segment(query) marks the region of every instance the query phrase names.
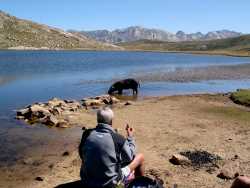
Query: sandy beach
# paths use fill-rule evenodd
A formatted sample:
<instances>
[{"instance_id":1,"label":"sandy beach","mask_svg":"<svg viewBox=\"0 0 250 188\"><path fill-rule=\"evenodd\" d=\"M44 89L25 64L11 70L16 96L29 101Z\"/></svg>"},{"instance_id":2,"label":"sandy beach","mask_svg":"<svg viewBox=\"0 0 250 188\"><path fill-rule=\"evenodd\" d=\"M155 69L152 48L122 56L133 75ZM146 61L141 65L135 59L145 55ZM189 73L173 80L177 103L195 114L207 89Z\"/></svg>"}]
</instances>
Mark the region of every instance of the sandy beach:
<instances>
[{"instance_id":1,"label":"sandy beach","mask_svg":"<svg viewBox=\"0 0 250 188\"><path fill-rule=\"evenodd\" d=\"M250 175L250 135L250 123L249 108L240 106L231 102L227 95L218 94L214 95L204 94L206 95L194 95L163 97L152 97L137 101L128 106L118 105L113 107L115 115L114 126L121 134L125 134L124 127L127 122L134 127L138 152L144 153L146 158L146 169L147 175L163 179L165 187L172 187L176 184L180 187L211 187L222 188L230 186L232 180L224 180L217 177L217 175L224 167L227 163L231 164L230 173L237 173L246 175ZM74 139L59 143L64 147L47 146L45 154L39 158L33 150L33 159L27 159L22 164L18 164L11 169L7 169L1 172L2 181L0 187L19 187L30 187L34 188L47 187L52 187L79 180L79 173L81 162L77 153L77 149L82 133L81 128L84 126L93 128L96 124L96 119L94 111L90 110L83 110L74 114L71 120L75 134ZM202 150L221 157L222 159L218 167L211 170L204 167L198 169L191 166L174 165L168 161L173 155L185 151L193 151L195 150ZM44 181L38 181L34 179L39 176ZM37 161L33 160L37 157Z\"/></svg>"}]
</instances>

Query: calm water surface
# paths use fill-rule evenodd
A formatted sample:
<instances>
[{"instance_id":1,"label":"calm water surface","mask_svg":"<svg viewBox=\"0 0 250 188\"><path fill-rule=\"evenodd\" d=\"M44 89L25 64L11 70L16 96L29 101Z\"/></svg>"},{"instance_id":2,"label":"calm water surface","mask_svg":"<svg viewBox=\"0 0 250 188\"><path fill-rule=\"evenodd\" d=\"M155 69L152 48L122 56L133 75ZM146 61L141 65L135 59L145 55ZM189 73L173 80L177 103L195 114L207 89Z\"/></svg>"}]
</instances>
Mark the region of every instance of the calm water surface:
<instances>
[{"instance_id":1,"label":"calm water surface","mask_svg":"<svg viewBox=\"0 0 250 188\"><path fill-rule=\"evenodd\" d=\"M5 144L0 150L0 164L7 160L9 163L13 162L24 153L31 144L34 147L41 147L41 145L66 136L67 131L73 133L74 129L63 131L50 130L44 126L39 126L31 127L14 120L15 110L31 103L41 101L46 101L52 97L80 99L87 96L99 95L105 93L112 82L116 80L143 73L148 74L154 73L158 71L173 71L180 69L221 65L225 66L250 63L250 58L244 58L220 56L197 55L168 53L134 52L93 52L71 51L0 51L0 135L0 145ZM151 96L213 92L225 92L234 90L238 88L249 88L250 84L249 80L214 80L194 82L184 82L180 83L176 82L156 81L153 80L149 82L141 80L140 96Z\"/></svg>"}]
</instances>

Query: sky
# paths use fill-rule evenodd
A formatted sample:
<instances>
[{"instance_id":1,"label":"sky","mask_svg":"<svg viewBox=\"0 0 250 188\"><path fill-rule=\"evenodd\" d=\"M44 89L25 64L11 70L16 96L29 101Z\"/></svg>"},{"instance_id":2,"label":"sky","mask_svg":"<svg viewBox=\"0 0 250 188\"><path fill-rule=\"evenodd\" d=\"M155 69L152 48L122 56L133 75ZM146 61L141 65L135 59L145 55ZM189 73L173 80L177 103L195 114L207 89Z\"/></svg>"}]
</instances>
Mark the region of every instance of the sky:
<instances>
[{"instance_id":1,"label":"sky","mask_svg":"<svg viewBox=\"0 0 250 188\"><path fill-rule=\"evenodd\" d=\"M172 32L176 32L180 30L190 33L199 31L205 33L209 31L213 31L223 29L233 30L245 33L250 33L250 0L0 0L0 10L4 11L17 17L30 20L66 30L70 29L81 30L87 30L106 29L111 30L119 28L123 28L136 25L151 28L157 28L166 30Z\"/></svg>"}]
</instances>

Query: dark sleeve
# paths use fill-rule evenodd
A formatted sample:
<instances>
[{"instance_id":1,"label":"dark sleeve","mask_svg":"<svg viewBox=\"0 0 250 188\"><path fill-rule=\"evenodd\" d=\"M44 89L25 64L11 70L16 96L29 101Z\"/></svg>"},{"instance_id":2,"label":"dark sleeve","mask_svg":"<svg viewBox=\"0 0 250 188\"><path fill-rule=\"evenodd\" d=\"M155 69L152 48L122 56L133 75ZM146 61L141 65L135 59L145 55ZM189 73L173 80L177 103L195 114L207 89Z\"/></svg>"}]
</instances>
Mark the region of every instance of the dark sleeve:
<instances>
[{"instance_id":1,"label":"dark sleeve","mask_svg":"<svg viewBox=\"0 0 250 188\"><path fill-rule=\"evenodd\" d=\"M80 158L83 160L83 148L87 138L93 130L94 129L88 129L83 132L80 144L78 150Z\"/></svg>"}]
</instances>

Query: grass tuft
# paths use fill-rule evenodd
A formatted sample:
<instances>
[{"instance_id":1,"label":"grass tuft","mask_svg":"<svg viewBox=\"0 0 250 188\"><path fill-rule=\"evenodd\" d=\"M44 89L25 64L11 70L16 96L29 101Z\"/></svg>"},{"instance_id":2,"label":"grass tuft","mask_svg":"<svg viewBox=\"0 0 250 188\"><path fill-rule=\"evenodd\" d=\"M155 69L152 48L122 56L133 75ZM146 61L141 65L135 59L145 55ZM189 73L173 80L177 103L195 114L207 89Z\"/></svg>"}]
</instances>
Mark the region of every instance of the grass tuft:
<instances>
[{"instance_id":1,"label":"grass tuft","mask_svg":"<svg viewBox=\"0 0 250 188\"><path fill-rule=\"evenodd\" d=\"M241 90L237 90L237 91L232 93L230 97L232 101L238 104L240 104L246 106L250 106L250 89L239 89Z\"/></svg>"}]
</instances>

